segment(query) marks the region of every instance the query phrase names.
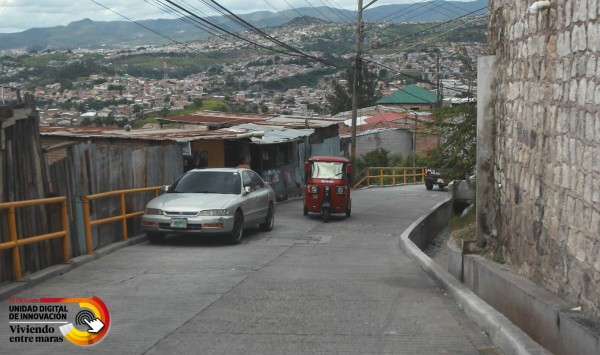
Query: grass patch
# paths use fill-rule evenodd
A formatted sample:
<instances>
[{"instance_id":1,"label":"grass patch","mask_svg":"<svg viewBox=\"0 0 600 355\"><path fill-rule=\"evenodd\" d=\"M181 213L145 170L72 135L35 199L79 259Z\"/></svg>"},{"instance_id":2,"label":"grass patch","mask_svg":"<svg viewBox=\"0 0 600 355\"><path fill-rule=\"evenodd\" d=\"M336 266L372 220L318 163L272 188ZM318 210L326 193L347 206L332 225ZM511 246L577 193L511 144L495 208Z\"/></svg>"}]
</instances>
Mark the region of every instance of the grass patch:
<instances>
[{"instance_id":1,"label":"grass patch","mask_svg":"<svg viewBox=\"0 0 600 355\"><path fill-rule=\"evenodd\" d=\"M476 212L473 206L466 215L462 216L458 215L452 217L449 224L451 235L460 246L462 240L474 239L476 231Z\"/></svg>"},{"instance_id":2,"label":"grass patch","mask_svg":"<svg viewBox=\"0 0 600 355\"><path fill-rule=\"evenodd\" d=\"M492 260L493 261L500 264L505 264L506 262L506 261L501 250L498 250L493 253L491 258Z\"/></svg>"}]
</instances>

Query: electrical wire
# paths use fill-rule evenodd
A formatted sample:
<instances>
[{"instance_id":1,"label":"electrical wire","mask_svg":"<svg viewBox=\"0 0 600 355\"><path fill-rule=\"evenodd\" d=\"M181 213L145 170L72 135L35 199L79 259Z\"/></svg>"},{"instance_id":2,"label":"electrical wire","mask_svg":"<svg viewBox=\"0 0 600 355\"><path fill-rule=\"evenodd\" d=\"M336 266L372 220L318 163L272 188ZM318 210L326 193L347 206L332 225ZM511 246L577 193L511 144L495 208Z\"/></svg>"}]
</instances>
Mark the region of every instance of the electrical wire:
<instances>
[{"instance_id":1,"label":"electrical wire","mask_svg":"<svg viewBox=\"0 0 600 355\"><path fill-rule=\"evenodd\" d=\"M286 15L282 12L280 11L268 1L266 0L262 0L265 2L269 5L274 9L278 12L276 13L278 13L283 16L291 22L292 22L292 19L291 19Z\"/></svg>"},{"instance_id":2,"label":"electrical wire","mask_svg":"<svg viewBox=\"0 0 600 355\"><path fill-rule=\"evenodd\" d=\"M469 16L483 10L488 8L487 6L470 12L464 15L436 25L430 27L425 29L405 36L401 38L384 43L379 46L383 46L401 41L407 38L421 34L436 28L438 28L452 22L457 21L461 19Z\"/></svg>"}]
</instances>

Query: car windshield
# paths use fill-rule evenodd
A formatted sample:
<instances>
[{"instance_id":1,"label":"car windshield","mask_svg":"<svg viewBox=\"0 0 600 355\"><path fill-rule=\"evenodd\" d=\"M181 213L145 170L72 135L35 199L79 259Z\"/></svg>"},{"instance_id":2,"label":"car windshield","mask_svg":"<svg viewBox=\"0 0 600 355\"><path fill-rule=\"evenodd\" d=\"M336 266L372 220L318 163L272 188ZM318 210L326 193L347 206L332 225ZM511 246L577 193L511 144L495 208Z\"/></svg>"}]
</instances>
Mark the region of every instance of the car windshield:
<instances>
[{"instance_id":1,"label":"car windshield","mask_svg":"<svg viewBox=\"0 0 600 355\"><path fill-rule=\"evenodd\" d=\"M171 188L168 192L183 193L203 193L226 194L241 194L241 179L239 173L235 172L211 171L195 171L193 172L189 172L179 179Z\"/></svg>"},{"instance_id":2,"label":"car windshield","mask_svg":"<svg viewBox=\"0 0 600 355\"><path fill-rule=\"evenodd\" d=\"M339 179L343 177L343 163L339 162L322 162L313 162L312 168L312 172L311 177L313 178L328 179Z\"/></svg>"}]
</instances>

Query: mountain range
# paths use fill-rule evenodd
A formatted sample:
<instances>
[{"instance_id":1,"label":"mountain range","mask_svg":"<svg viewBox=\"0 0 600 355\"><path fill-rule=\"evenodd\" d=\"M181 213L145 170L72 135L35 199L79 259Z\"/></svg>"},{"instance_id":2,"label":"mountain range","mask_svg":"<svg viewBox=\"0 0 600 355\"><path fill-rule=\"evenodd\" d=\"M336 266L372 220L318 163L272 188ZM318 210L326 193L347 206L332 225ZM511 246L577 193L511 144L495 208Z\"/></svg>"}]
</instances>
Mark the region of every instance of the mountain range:
<instances>
[{"instance_id":1,"label":"mountain range","mask_svg":"<svg viewBox=\"0 0 600 355\"><path fill-rule=\"evenodd\" d=\"M34 28L15 33L0 33L0 50L20 49L29 51L34 50L87 48L91 49L104 48L122 48L140 45L161 45L176 42L185 42L207 38L213 34L193 25L190 18L170 19L142 20L136 23L127 21L94 21L87 19L73 22L67 25L45 28ZM384 5L365 9L362 19L366 22L421 22L444 21L466 15L485 7L475 15L487 14L487 0L480 0L465 2L434 0L415 4ZM259 28L274 27L284 25L300 15L334 23L356 24L357 12L343 9L326 7L308 7L278 12L260 11L238 16ZM241 31L241 27L226 16L213 16L205 19L231 31Z\"/></svg>"}]
</instances>

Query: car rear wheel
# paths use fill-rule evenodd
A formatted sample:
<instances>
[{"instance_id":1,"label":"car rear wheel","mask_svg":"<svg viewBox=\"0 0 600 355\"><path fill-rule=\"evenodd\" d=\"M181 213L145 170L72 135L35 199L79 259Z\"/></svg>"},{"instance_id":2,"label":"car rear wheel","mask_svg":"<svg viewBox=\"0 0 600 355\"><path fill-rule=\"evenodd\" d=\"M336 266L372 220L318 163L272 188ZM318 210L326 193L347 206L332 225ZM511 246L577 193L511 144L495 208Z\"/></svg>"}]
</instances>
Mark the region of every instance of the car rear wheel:
<instances>
[{"instance_id":1,"label":"car rear wheel","mask_svg":"<svg viewBox=\"0 0 600 355\"><path fill-rule=\"evenodd\" d=\"M232 244L240 244L242 239L243 231L243 219L244 221L243 215L241 211L236 211L236 213L234 219L234 225L232 230L229 236L229 242Z\"/></svg>"},{"instance_id":2,"label":"car rear wheel","mask_svg":"<svg viewBox=\"0 0 600 355\"><path fill-rule=\"evenodd\" d=\"M152 232L146 232L147 239L148 239L150 243L154 244L158 244L159 243L164 239L164 235L160 233Z\"/></svg>"},{"instance_id":3,"label":"car rear wheel","mask_svg":"<svg viewBox=\"0 0 600 355\"><path fill-rule=\"evenodd\" d=\"M433 188L433 183L429 181L426 181L425 184L427 190L432 190Z\"/></svg>"},{"instance_id":4,"label":"car rear wheel","mask_svg":"<svg viewBox=\"0 0 600 355\"><path fill-rule=\"evenodd\" d=\"M259 225L260 229L263 231L267 231L267 232L272 230L274 225L274 210L273 205L274 204L270 203L269 204L267 215L265 219L265 222Z\"/></svg>"}]
</instances>

